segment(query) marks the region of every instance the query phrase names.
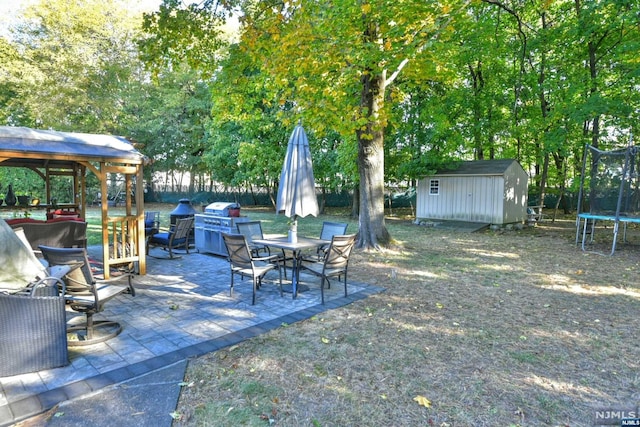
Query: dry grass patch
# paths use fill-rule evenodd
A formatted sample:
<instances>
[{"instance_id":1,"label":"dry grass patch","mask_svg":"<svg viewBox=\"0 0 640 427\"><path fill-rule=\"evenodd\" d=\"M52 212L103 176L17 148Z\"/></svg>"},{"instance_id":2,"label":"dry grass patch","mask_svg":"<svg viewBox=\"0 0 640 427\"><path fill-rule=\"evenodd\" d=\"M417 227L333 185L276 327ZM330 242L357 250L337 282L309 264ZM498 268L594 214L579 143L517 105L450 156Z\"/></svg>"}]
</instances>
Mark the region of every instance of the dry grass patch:
<instances>
[{"instance_id":1,"label":"dry grass patch","mask_svg":"<svg viewBox=\"0 0 640 427\"><path fill-rule=\"evenodd\" d=\"M507 426L511 425L592 426L595 409L607 406L635 408L640 401L640 379L636 337L640 323L640 246L621 245L613 258L584 252L574 244L575 230L572 219L518 231L463 234L416 226L407 221L388 221L397 246L383 253L354 253L349 278L385 287L386 291L359 302L271 332L190 362L177 412L176 426L236 425L319 426ZM630 230L630 239L639 242L638 230ZM427 399L422 405L414 399L420 395Z\"/></svg>"}]
</instances>

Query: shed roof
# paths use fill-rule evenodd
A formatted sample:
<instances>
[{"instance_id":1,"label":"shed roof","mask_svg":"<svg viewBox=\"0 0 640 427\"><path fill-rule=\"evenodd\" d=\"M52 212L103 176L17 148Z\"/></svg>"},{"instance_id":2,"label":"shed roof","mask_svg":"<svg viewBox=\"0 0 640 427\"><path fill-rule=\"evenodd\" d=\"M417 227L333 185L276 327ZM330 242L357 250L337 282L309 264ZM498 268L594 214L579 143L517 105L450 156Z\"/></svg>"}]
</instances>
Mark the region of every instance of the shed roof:
<instances>
[{"instance_id":1,"label":"shed roof","mask_svg":"<svg viewBox=\"0 0 640 427\"><path fill-rule=\"evenodd\" d=\"M515 162L521 168L517 161L513 159L494 159L492 160L487 160L465 161L461 162L457 168L453 169L448 169L438 170L436 174L438 176L476 176L499 175L504 175Z\"/></svg>"},{"instance_id":2,"label":"shed roof","mask_svg":"<svg viewBox=\"0 0 640 427\"><path fill-rule=\"evenodd\" d=\"M107 135L63 132L47 130L40 130L23 127L0 126L0 157L9 158L2 165L11 165L13 159L20 159L20 165L23 166L28 163L39 163L43 161L64 163L82 161L90 161L116 163L139 164L146 164L146 157L135 149L129 141L122 137Z\"/></svg>"}]
</instances>

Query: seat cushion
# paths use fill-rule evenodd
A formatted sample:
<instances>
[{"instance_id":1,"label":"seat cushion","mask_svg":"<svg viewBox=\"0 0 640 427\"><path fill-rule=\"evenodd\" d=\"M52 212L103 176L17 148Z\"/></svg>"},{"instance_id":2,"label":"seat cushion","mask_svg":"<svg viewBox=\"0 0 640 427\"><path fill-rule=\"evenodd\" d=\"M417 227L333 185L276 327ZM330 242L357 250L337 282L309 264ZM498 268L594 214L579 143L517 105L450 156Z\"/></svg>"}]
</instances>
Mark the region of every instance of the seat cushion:
<instances>
[{"instance_id":1,"label":"seat cushion","mask_svg":"<svg viewBox=\"0 0 640 427\"><path fill-rule=\"evenodd\" d=\"M157 233L153 235L150 239L150 242L168 245L169 243L169 233L167 232L163 232L161 233Z\"/></svg>"},{"instance_id":2,"label":"seat cushion","mask_svg":"<svg viewBox=\"0 0 640 427\"><path fill-rule=\"evenodd\" d=\"M159 244L164 245L169 245L170 237L169 233L165 232L161 233L154 234L150 239L150 242ZM180 238L182 239L174 239L173 242L173 246L175 246L183 243L187 240L184 238Z\"/></svg>"}]
</instances>

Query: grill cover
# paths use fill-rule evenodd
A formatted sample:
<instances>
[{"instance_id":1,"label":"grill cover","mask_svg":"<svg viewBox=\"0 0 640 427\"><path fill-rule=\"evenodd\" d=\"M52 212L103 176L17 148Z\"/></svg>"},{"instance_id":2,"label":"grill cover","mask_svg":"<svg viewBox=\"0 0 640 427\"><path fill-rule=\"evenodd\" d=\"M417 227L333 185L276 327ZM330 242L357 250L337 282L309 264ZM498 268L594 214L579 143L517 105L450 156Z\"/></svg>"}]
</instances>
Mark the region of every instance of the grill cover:
<instances>
[{"instance_id":1,"label":"grill cover","mask_svg":"<svg viewBox=\"0 0 640 427\"><path fill-rule=\"evenodd\" d=\"M215 202L208 205L205 209L205 213L211 215L224 217L239 216L240 205L236 203L230 202Z\"/></svg>"}]
</instances>

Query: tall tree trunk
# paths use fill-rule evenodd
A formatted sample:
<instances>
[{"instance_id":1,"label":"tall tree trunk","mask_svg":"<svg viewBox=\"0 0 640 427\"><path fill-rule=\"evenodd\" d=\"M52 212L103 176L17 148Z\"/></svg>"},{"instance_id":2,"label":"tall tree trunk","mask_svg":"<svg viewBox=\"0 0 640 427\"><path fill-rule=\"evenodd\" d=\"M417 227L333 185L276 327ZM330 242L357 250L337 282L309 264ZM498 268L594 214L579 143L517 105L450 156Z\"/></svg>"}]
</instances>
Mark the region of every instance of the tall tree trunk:
<instances>
[{"instance_id":1,"label":"tall tree trunk","mask_svg":"<svg viewBox=\"0 0 640 427\"><path fill-rule=\"evenodd\" d=\"M549 166L549 162L550 158L549 153L545 152L544 155L542 173L540 177L540 191L539 206L545 206L545 202L547 182L548 176Z\"/></svg>"},{"instance_id":2,"label":"tall tree trunk","mask_svg":"<svg viewBox=\"0 0 640 427\"><path fill-rule=\"evenodd\" d=\"M483 113L481 110L481 105L482 103L480 99L484 86L484 80L482 72L482 64L479 60L475 65L475 68L469 63L468 68L471 78L473 90L473 98L472 102L473 114L474 119L472 124L473 128L472 130L474 153L475 160L481 160L485 159L482 134L483 135L482 123Z\"/></svg>"},{"instance_id":3,"label":"tall tree trunk","mask_svg":"<svg viewBox=\"0 0 640 427\"><path fill-rule=\"evenodd\" d=\"M359 216L359 199L360 201L359 185L357 185L352 194L351 209L351 217L357 219Z\"/></svg>"},{"instance_id":4,"label":"tall tree trunk","mask_svg":"<svg viewBox=\"0 0 640 427\"><path fill-rule=\"evenodd\" d=\"M195 171L192 170L190 174L190 176L188 188L188 193L189 195L193 195L194 194L194 190L196 186L196 175Z\"/></svg>"},{"instance_id":5,"label":"tall tree trunk","mask_svg":"<svg viewBox=\"0 0 640 427\"><path fill-rule=\"evenodd\" d=\"M546 62L546 54L543 50L540 60L538 76L538 94L540 102L541 115L543 123L543 136L542 141L539 146L541 152L535 154L542 154L542 170L539 179L539 198L538 205L544 207L545 205L546 190L549 170L549 163L550 159L549 150L547 146L547 136L550 127L548 123L548 118L551 108L544 89L545 85L547 60ZM544 31L548 28L546 17L546 13L543 12L541 16L541 24Z\"/></svg>"},{"instance_id":6,"label":"tall tree trunk","mask_svg":"<svg viewBox=\"0 0 640 427\"><path fill-rule=\"evenodd\" d=\"M364 73L362 78L361 109L367 117L367 123L364 128L357 131L358 149L358 164L360 181L359 190L360 197L359 222L359 235L357 243L357 247L368 249L378 249L390 242L390 236L386 228L384 216L384 140L383 127L379 120L379 111L383 104L386 76L384 72L380 74Z\"/></svg>"},{"instance_id":7,"label":"tall tree trunk","mask_svg":"<svg viewBox=\"0 0 640 427\"><path fill-rule=\"evenodd\" d=\"M594 97L599 91L597 80L598 74L597 64L598 60L597 53L597 45L591 39L587 44L588 52L590 84L589 93L590 97ZM599 144L600 128L600 114L596 113L592 120L591 146L598 148ZM595 179L590 179L589 200L589 211L593 213L593 203L596 198ZM597 176L598 159L594 156L591 157L590 176L592 178ZM576 8L579 18L582 12L580 0L576 0Z\"/></svg>"},{"instance_id":8,"label":"tall tree trunk","mask_svg":"<svg viewBox=\"0 0 640 427\"><path fill-rule=\"evenodd\" d=\"M560 184L558 196L555 206L554 211L553 219L554 221L559 207L562 202L563 210L564 214L570 214L570 207L569 207L565 196L566 188L566 184L568 179L567 174L567 160L564 155L558 153L553 154L555 164L555 168L559 171L559 182ZM568 144L566 140L564 144Z\"/></svg>"}]
</instances>

